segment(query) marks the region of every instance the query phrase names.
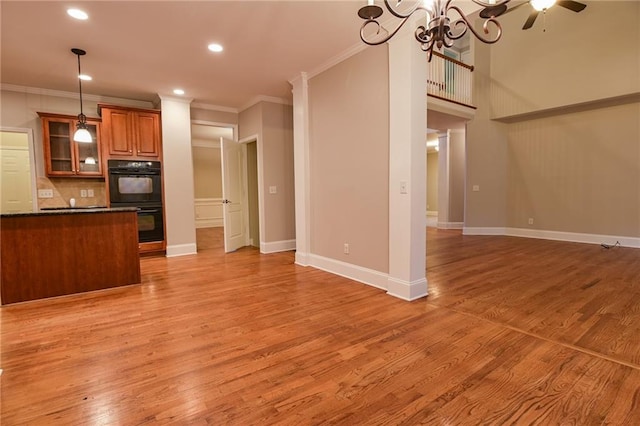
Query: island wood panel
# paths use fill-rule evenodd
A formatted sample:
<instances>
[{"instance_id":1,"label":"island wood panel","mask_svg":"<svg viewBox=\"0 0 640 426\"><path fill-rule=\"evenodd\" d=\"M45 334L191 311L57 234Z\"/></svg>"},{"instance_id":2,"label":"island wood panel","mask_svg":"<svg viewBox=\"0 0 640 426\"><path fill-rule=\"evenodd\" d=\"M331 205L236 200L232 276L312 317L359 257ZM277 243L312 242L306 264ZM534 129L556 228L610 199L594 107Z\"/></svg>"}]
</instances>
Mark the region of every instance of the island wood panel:
<instances>
[{"instance_id":1,"label":"island wood panel","mask_svg":"<svg viewBox=\"0 0 640 426\"><path fill-rule=\"evenodd\" d=\"M140 283L140 269L137 236L137 221L136 212L85 213L1 217L1 293L3 305L18 302Z\"/></svg>"}]
</instances>

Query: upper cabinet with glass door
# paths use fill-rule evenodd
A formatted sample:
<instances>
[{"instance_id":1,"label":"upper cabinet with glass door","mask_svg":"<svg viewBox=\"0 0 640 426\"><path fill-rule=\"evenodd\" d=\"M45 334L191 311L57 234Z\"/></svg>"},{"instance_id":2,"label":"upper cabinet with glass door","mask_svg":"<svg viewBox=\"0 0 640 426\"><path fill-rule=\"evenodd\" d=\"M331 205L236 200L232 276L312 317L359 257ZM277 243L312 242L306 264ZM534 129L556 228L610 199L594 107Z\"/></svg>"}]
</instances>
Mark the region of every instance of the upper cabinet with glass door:
<instances>
[{"instance_id":1,"label":"upper cabinet with glass door","mask_svg":"<svg viewBox=\"0 0 640 426\"><path fill-rule=\"evenodd\" d=\"M39 112L38 115L42 118L43 132L43 143L46 174L50 177L104 177L100 155L100 120L87 118L87 125L92 138L91 143L76 142L72 139L76 128L77 117Z\"/></svg>"}]
</instances>

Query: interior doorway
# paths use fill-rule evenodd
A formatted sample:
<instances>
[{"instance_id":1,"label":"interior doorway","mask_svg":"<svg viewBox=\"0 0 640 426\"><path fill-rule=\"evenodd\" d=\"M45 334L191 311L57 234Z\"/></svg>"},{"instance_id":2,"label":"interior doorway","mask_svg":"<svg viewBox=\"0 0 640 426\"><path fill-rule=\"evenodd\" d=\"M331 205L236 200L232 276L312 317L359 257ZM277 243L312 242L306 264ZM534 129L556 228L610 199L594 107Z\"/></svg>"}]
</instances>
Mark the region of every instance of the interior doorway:
<instances>
[{"instance_id":1,"label":"interior doorway","mask_svg":"<svg viewBox=\"0 0 640 426\"><path fill-rule=\"evenodd\" d=\"M248 210L249 232L249 244L254 247L260 248L260 239L259 200L258 171L258 160L257 141L253 141L246 144L247 156L247 190L248 198L247 202Z\"/></svg>"},{"instance_id":2,"label":"interior doorway","mask_svg":"<svg viewBox=\"0 0 640 426\"><path fill-rule=\"evenodd\" d=\"M194 208L196 227L196 239L197 251L224 248L224 228L222 208L222 182L220 138L234 139L236 131L236 126L231 124L217 123L198 121L192 121L191 128L191 141L193 168L194 190Z\"/></svg>"},{"instance_id":3,"label":"interior doorway","mask_svg":"<svg viewBox=\"0 0 640 426\"><path fill-rule=\"evenodd\" d=\"M0 213L32 212L37 210L37 195L33 139L31 129L15 129L1 128L0 133Z\"/></svg>"},{"instance_id":4,"label":"interior doorway","mask_svg":"<svg viewBox=\"0 0 640 426\"><path fill-rule=\"evenodd\" d=\"M198 249L224 249L225 238L232 230L225 229L224 212L225 206L223 194L225 179L222 166L224 161L221 140L232 141L241 149L242 173L237 182L227 183L227 188L240 184L242 211L240 225L246 238L242 246L252 246L260 249L264 240L263 230L261 178L261 148L258 136L254 135L237 141L237 125L193 120L191 128L192 132L192 154L194 169L194 207L196 223L196 244Z\"/></svg>"}]
</instances>

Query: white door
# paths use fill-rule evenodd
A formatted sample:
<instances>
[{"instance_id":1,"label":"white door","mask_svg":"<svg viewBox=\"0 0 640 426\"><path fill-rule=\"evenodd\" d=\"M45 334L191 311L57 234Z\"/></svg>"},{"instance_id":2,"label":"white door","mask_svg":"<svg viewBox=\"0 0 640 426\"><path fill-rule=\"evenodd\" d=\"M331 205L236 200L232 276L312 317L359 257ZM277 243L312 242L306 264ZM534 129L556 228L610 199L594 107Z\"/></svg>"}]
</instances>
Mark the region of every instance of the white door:
<instances>
[{"instance_id":1,"label":"white door","mask_svg":"<svg viewBox=\"0 0 640 426\"><path fill-rule=\"evenodd\" d=\"M8 133L2 132L2 138L0 144L0 212L5 213L28 212L33 211L32 188L32 173L30 164L29 141L26 133Z\"/></svg>"},{"instance_id":2,"label":"white door","mask_svg":"<svg viewBox=\"0 0 640 426\"><path fill-rule=\"evenodd\" d=\"M222 168L223 182L222 181L223 203L224 238L225 252L230 252L244 246L246 241L243 201L244 197L243 190L243 148L241 144L235 142L221 137Z\"/></svg>"}]
</instances>

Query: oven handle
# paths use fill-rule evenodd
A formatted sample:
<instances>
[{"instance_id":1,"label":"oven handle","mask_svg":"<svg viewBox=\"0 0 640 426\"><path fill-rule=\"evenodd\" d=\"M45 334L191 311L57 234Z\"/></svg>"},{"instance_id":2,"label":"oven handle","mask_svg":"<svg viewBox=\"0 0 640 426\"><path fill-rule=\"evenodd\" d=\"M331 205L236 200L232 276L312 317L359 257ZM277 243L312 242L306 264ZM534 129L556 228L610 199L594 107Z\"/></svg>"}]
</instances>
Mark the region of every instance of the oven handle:
<instances>
[{"instance_id":1,"label":"oven handle","mask_svg":"<svg viewBox=\"0 0 640 426\"><path fill-rule=\"evenodd\" d=\"M142 176L153 176L160 175L160 172L155 170L119 170L109 169L109 174L114 175L119 175Z\"/></svg>"},{"instance_id":2,"label":"oven handle","mask_svg":"<svg viewBox=\"0 0 640 426\"><path fill-rule=\"evenodd\" d=\"M159 211L159 209L148 209L138 208L137 211L139 213L158 213Z\"/></svg>"}]
</instances>

